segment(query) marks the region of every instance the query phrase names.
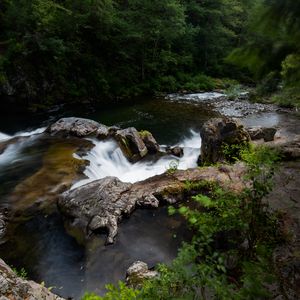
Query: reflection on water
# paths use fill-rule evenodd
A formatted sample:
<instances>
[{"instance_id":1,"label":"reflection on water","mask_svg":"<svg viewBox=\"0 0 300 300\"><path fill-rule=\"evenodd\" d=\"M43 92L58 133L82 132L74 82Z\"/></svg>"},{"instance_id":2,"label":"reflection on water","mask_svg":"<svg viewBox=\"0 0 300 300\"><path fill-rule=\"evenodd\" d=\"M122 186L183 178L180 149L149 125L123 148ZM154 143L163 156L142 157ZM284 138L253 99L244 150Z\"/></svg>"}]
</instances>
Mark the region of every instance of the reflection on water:
<instances>
[{"instance_id":1,"label":"reflection on water","mask_svg":"<svg viewBox=\"0 0 300 300\"><path fill-rule=\"evenodd\" d=\"M248 116L247 117L242 119L243 124L248 127L257 126L270 127L274 127L278 126L278 125L281 120L281 118L279 114L275 112L270 112L266 113L261 113Z\"/></svg>"},{"instance_id":2,"label":"reflection on water","mask_svg":"<svg viewBox=\"0 0 300 300\"><path fill-rule=\"evenodd\" d=\"M178 248L182 240L186 240L190 235L179 217L169 217L165 207L153 210L138 210L120 226L116 244L108 246L104 246L105 236L99 236L92 238L86 243L86 247L79 246L72 237L66 234L63 228L63 223L59 215L45 216L38 216L25 224L19 226L7 244L1 245L1 254L3 259L17 267L23 266L29 273L29 277L39 282L44 281L46 285L54 287L53 291L65 297L74 297L78 300L85 291L94 291L102 294L106 283L115 283L119 280L124 278L127 269L131 263L137 260L142 260L153 266L159 262L169 262L176 256Z\"/></svg>"}]
</instances>

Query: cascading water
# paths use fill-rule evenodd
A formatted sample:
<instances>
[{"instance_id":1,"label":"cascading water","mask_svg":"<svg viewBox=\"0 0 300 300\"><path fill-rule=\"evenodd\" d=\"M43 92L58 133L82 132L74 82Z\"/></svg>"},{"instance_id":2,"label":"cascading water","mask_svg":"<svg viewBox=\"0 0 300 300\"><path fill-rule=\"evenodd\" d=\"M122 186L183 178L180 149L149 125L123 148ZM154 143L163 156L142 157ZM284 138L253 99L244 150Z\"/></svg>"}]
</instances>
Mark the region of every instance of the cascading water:
<instances>
[{"instance_id":1,"label":"cascading water","mask_svg":"<svg viewBox=\"0 0 300 300\"><path fill-rule=\"evenodd\" d=\"M0 141L9 139L12 137L8 135L0 132Z\"/></svg>"},{"instance_id":2,"label":"cascading water","mask_svg":"<svg viewBox=\"0 0 300 300\"><path fill-rule=\"evenodd\" d=\"M87 179L82 180L73 185L72 189L89 182L109 176L113 176L118 177L121 181L134 183L165 172L169 168L170 164L175 161L178 166L178 169L186 169L198 166L197 165L197 160L200 152L201 142L200 134L193 131L191 131L190 136L184 139L179 145L184 148L184 156L180 158L170 155L166 155L158 159L149 160L145 159L134 164L133 164L128 161L115 141L111 140L103 141L94 141L95 147L83 158L91 162L84 172L87 177ZM161 148L165 148L163 145Z\"/></svg>"},{"instance_id":3,"label":"cascading water","mask_svg":"<svg viewBox=\"0 0 300 300\"><path fill-rule=\"evenodd\" d=\"M28 139L17 139L15 142L8 145L6 149L0 155L0 165L11 164L16 159L18 159L18 154L20 153L21 149L25 146L29 144L40 134L44 132L46 128L44 126L43 128L39 128L31 131L25 131L17 132L16 134L12 135L8 135L0 132L0 141L6 141L11 139L20 137L21 138L28 137Z\"/></svg>"}]
</instances>

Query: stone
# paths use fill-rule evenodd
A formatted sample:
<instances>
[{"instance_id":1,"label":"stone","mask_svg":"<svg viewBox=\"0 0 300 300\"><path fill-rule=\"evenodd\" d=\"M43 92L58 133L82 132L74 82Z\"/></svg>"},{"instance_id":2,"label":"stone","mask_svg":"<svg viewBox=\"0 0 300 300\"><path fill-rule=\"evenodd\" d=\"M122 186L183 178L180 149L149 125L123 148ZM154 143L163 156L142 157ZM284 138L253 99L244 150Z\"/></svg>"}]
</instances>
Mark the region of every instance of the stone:
<instances>
[{"instance_id":1,"label":"stone","mask_svg":"<svg viewBox=\"0 0 300 300\"><path fill-rule=\"evenodd\" d=\"M136 261L127 269L126 276L126 281L127 285L137 288L141 287L142 283L147 279L151 279L156 277L160 274L156 271L149 270L149 269L148 265L144 262L140 261Z\"/></svg>"},{"instance_id":2,"label":"stone","mask_svg":"<svg viewBox=\"0 0 300 300\"><path fill-rule=\"evenodd\" d=\"M225 159L223 151L223 145L242 145L248 143L250 140L250 136L241 124L234 120L227 118L215 118L206 122L201 128L200 133L202 139L201 154L201 164L211 164L224 161Z\"/></svg>"},{"instance_id":3,"label":"stone","mask_svg":"<svg viewBox=\"0 0 300 300\"><path fill-rule=\"evenodd\" d=\"M124 154L130 162L136 162L140 160L142 158L147 155L148 151L146 146L141 137L138 131L133 127L129 127L129 128L118 130L115 135L115 138Z\"/></svg>"},{"instance_id":4,"label":"stone","mask_svg":"<svg viewBox=\"0 0 300 300\"><path fill-rule=\"evenodd\" d=\"M155 153L159 152L160 147L159 146L159 145L153 136L149 131L147 131L143 130L145 131L140 131L139 133L149 153L155 154Z\"/></svg>"},{"instance_id":5,"label":"stone","mask_svg":"<svg viewBox=\"0 0 300 300\"><path fill-rule=\"evenodd\" d=\"M60 211L65 217L67 227L74 227L80 230L86 239L92 234L97 234L106 229L108 233L106 242L109 244L114 242L118 231L118 225L124 216L129 215L138 207L152 207L156 208L161 204L167 203L172 204L181 201L185 198L187 192L185 188L186 181L194 182L205 181L213 181L233 191L240 192L245 188L246 183L243 178L246 172L246 168L242 163L222 168L212 167L190 169L188 170L176 170L170 177L167 173L149 178L143 181L132 184L121 182L117 177L108 177L88 183L75 189L67 191L60 196L58 200L58 207ZM75 230L70 230L71 235Z\"/></svg>"},{"instance_id":6,"label":"stone","mask_svg":"<svg viewBox=\"0 0 300 300\"><path fill-rule=\"evenodd\" d=\"M117 220L122 218L122 213L129 213L135 208L135 200L122 197L126 191L130 190L131 184L121 182L117 177L106 177L106 178L94 181L78 188L68 191L61 196L58 202L59 207L64 215L72 218L76 224L77 220L83 226L83 230L88 232L95 231L99 229L107 229L108 233L107 243L109 244L113 242L117 232Z\"/></svg>"},{"instance_id":7,"label":"stone","mask_svg":"<svg viewBox=\"0 0 300 300\"><path fill-rule=\"evenodd\" d=\"M18 300L22 300L26 299L31 300L64 300L64 299L56 295L51 292L45 287L33 281L28 280L18 277L15 273L4 261L0 259L0 293L1 299L5 300L9 299Z\"/></svg>"},{"instance_id":8,"label":"stone","mask_svg":"<svg viewBox=\"0 0 300 300\"><path fill-rule=\"evenodd\" d=\"M182 157L184 155L184 151L182 147L176 146L171 148L169 147L167 147L166 152L169 154L173 155L177 157Z\"/></svg>"},{"instance_id":9,"label":"stone","mask_svg":"<svg viewBox=\"0 0 300 300\"><path fill-rule=\"evenodd\" d=\"M101 138L105 138L109 135L108 127L95 121L82 118L70 117L68 118L63 118L51 125L46 129L46 132L52 135L72 136L81 137L93 136Z\"/></svg>"},{"instance_id":10,"label":"stone","mask_svg":"<svg viewBox=\"0 0 300 300\"><path fill-rule=\"evenodd\" d=\"M274 140L274 137L277 131L277 129L273 127L268 128L264 127L256 126L257 127L253 127L247 128L247 132L249 133L251 140L255 140L264 139L265 142L269 142Z\"/></svg>"},{"instance_id":11,"label":"stone","mask_svg":"<svg viewBox=\"0 0 300 300\"><path fill-rule=\"evenodd\" d=\"M4 212L0 212L0 241L1 243L1 239L5 236L6 232L6 228L7 224L6 225L7 219L6 214Z\"/></svg>"}]
</instances>

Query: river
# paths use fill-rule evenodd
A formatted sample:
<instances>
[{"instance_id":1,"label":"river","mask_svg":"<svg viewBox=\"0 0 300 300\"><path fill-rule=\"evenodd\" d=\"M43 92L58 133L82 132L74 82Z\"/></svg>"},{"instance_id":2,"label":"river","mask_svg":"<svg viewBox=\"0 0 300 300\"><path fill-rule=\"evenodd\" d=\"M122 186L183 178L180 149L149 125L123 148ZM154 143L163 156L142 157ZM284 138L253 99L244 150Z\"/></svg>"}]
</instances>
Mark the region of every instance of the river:
<instances>
[{"instance_id":1,"label":"river","mask_svg":"<svg viewBox=\"0 0 300 300\"><path fill-rule=\"evenodd\" d=\"M185 96L170 95L166 98L146 99L120 106L94 109L61 109L50 112L47 116L30 117L22 115L8 114L0 117L0 145L9 141L9 145L1 152L0 146L0 208L21 207L14 221L10 225L6 238L0 241L0 257L18 269L24 267L30 279L41 282L61 296L79 299L87 290L102 294L105 284L124 279L126 270L131 263L137 260L145 261L151 267L160 262L169 263L176 255L181 242L190 238L190 234L182 219L177 216L168 217L166 206L155 209L138 209L130 217L122 222L115 245L105 246L105 236L100 235L92 238L83 244L69 235L65 229L63 220L53 203L41 209L37 209L43 200L42 193L48 186L57 184L46 180L39 185L32 183L34 175L43 168L45 157L52 146L62 152L73 150L68 142L54 137L45 137L43 133L47 125L61 117L73 116L89 118L107 125L116 125L124 128L133 126L140 130L150 130L163 149L166 146L179 145L184 148L184 156L179 159L170 156L147 159L134 164L128 162L114 141L92 141L95 145L83 158L90 162L84 171L86 177L74 182L72 188L76 187L90 181L108 176L115 176L126 182L135 182L165 172L172 161L177 160L179 169L196 167L201 145L199 130L206 120L224 113L224 109L235 116L239 111L237 107L231 107L226 101L221 105L211 106L211 102L224 97L218 93L204 93ZM254 110L253 114L244 118L244 122L253 125L259 124L269 126L276 126L284 117L278 113ZM49 158L57 161L57 154ZM24 182L28 185L24 193ZM57 172L55 168L48 172Z\"/></svg>"}]
</instances>

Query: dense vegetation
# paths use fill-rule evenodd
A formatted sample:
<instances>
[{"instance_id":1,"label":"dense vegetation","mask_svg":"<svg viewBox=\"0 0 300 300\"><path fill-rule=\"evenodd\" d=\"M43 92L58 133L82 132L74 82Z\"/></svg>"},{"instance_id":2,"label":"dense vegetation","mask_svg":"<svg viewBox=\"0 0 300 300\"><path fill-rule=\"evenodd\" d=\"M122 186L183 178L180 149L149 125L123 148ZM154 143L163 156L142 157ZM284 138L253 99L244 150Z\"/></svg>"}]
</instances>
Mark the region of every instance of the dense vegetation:
<instances>
[{"instance_id":1,"label":"dense vegetation","mask_svg":"<svg viewBox=\"0 0 300 300\"><path fill-rule=\"evenodd\" d=\"M218 83L207 76L224 77L232 74L224 62L224 58L240 43L240 39L247 17L248 6L247 1L229 0L200 1L196 0L128 0L2 0L0 6L0 95L19 100L28 107L41 107L64 102L82 100L89 102L120 98L163 91L213 89Z\"/></svg>"},{"instance_id":2,"label":"dense vegetation","mask_svg":"<svg viewBox=\"0 0 300 300\"><path fill-rule=\"evenodd\" d=\"M83 300L98 300L169 299L269 299L271 295L269 287L275 284L280 288L280 281L276 274L272 259L272 253L275 246L279 244L283 237L278 228L278 220L276 216L269 212L262 199L270 190L272 186L272 176L278 156L275 152L264 147L258 148L251 147L239 150L242 158L248 166L249 170L247 177L253 185L240 194L233 193L222 189L212 182L186 183L186 192L198 190L200 194L193 196L190 205L185 204L177 208L169 207L170 214L178 213L184 216L194 232L192 241L183 245L171 266L161 265L157 268L161 276L156 279L144 282L142 288L128 287L121 281L117 287L111 285L107 287L109 291L103 298L92 294L86 294Z\"/></svg>"},{"instance_id":3,"label":"dense vegetation","mask_svg":"<svg viewBox=\"0 0 300 300\"><path fill-rule=\"evenodd\" d=\"M0 94L5 101L13 99L30 108L49 107L54 104L72 101L97 102L163 91L188 90L207 90L223 86L221 81L210 79L230 77L248 81L263 80L260 92L272 92L278 88L280 81L294 96L298 91L300 62L299 49L300 16L299 1L271 0L208 0L204 1L194 0L67 0L3 0L0 5ZM229 62L248 69L233 69Z\"/></svg>"},{"instance_id":4,"label":"dense vegetation","mask_svg":"<svg viewBox=\"0 0 300 300\"><path fill-rule=\"evenodd\" d=\"M264 1L255 1L252 14L247 26L247 30L244 36L245 42L242 47L235 49L229 58L230 61L251 71L255 79L259 81L257 92L258 96L270 95L275 92L277 92L273 100L285 105L300 105L300 1L286 0L266 0Z\"/></svg>"}]
</instances>

